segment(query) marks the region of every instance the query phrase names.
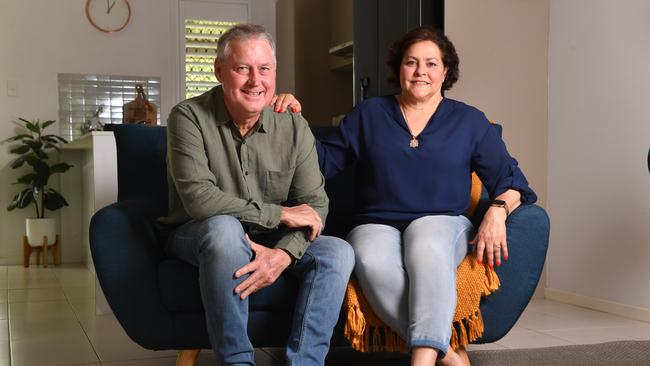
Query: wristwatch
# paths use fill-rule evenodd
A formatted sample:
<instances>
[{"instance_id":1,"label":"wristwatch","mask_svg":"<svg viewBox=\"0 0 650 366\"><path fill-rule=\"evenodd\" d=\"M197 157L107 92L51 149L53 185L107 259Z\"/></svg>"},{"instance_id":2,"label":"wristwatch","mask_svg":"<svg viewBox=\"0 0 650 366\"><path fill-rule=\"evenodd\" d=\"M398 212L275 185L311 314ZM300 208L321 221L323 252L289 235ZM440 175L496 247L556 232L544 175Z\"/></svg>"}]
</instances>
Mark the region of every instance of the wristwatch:
<instances>
[{"instance_id":1,"label":"wristwatch","mask_svg":"<svg viewBox=\"0 0 650 366\"><path fill-rule=\"evenodd\" d=\"M500 207L504 208L506 212L506 216L508 216L510 212L507 204L504 200L493 199L489 206Z\"/></svg>"}]
</instances>

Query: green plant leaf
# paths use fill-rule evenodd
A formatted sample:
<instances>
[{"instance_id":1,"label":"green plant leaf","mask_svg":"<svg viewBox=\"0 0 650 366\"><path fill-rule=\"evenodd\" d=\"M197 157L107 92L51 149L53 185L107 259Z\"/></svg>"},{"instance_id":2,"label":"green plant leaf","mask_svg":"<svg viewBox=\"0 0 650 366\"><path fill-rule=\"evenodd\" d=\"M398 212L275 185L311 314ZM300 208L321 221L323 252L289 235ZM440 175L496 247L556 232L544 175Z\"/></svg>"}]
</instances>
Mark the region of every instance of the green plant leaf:
<instances>
[{"instance_id":1,"label":"green plant leaf","mask_svg":"<svg viewBox=\"0 0 650 366\"><path fill-rule=\"evenodd\" d=\"M32 166L35 172L38 177L38 179L36 179L35 185L41 187L45 186L50 175L50 170L49 166L45 163L39 160L37 160Z\"/></svg>"},{"instance_id":2,"label":"green plant leaf","mask_svg":"<svg viewBox=\"0 0 650 366\"><path fill-rule=\"evenodd\" d=\"M44 146L44 150L53 149L58 150L56 151L61 151L61 150L57 145L50 143L46 143Z\"/></svg>"},{"instance_id":3,"label":"green plant leaf","mask_svg":"<svg viewBox=\"0 0 650 366\"><path fill-rule=\"evenodd\" d=\"M36 177L37 179L37 175L32 173L21 176L16 182L28 185L32 185Z\"/></svg>"},{"instance_id":4,"label":"green plant leaf","mask_svg":"<svg viewBox=\"0 0 650 366\"><path fill-rule=\"evenodd\" d=\"M61 196L62 195L53 189L49 189L44 195L43 204L46 209L53 211L61 208L64 206L69 206L65 199Z\"/></svg>"},{"instance_id":5,"label":"green plant leaf","mask_svg":"<svg viewBox=\"0 0 650 366\"><path fill-rule=\"evenodd\" d=\"M51 173L62 173L70 169L74 165L70 165L64 162L65 163L59 163L51 166L49 170L50 170Z\"/></svg>"},{"instance_id":6,"label":"green plant leaf","mask_svg":"<svg viewBox=\"0 0 650 366\"><path fill-rule=\"evenodd\" d=\"M41 128L44 129L56 122L55 120L50 120L43 122L43 124L42 124Z\"/></svg>"},{"instance_id":7,"label":"green plant leaf","mask_svg":"<svg viewBox=\"0 0 650 366\"><path fill-rule=\"evenodd\" d=\"M29 121L23 120L27 129L33 132L38 133L40 132L40 126Z\"/></svg>"},{"instance_id":8,"label":"green plant leaf","mask_svg":"<svg viewBox=\"0 0 650 366\"><path fill-rule=\"evenodd\" d=\"M21 155L29 151L30 149L30 147L26 145L19 145L15 147L14 146L11 150L10 148L10 153L14 154L18 154Z\"/></svg>"},{"instance_id":9,"label":"green plant leaf","mask_svg":"<svg viewBox=\"0 0 650 366\"><path fill-rule=\"evenodd\" d=\"M62 137L61 137L57 135L51 134L47 134L49 135L44 135L43 138L51 138L56 140L60 142L65 144L69 142L68 141Z\"/></svg>"},{"instance_id":10,"label":"green plant leaf","mask_svg":"<svg viewBox=\"0 0 650 366\"><path fill-rule=\"evenodd\" d=\"M17 208L17 205L19 194L18 194L14 196L11 203L10 204L7 208L8 211L12 211Z\"/></svg>"},{"instance_id":11,"label":"green plant leaf","mask_svg":"<svg viewBox=\"0 0 650 366\"><path fill-rule=\"evenodd\" d=\"M48 155L42 150L43 146L43 143L39 141L33 141L25 140L27 141L23 141L23 143L31 148L34 153L38 158L43 159L47 159Z\"/></svg>"},{"instance_id":12,"label":"green plant leaf","mask_svg":"<svg viewBox=\"0 0 650 366\"><path fill-rule=\"evenodd\" d=\"M41 161L39 158L30 153L31 154L26 154L25 157L26 162L31 166L33 166L37 164L37 163Z\"/></svg>"},{"instance_id":13,"label":"green plant leaf","mask_svg":"<svg viewBox=\"0 0 650 366\"><path fill-rule=\"evenodd\" d=\"M51 144L56 145L60 144L60 141L50 136L44 135L45 136L41 136L41 140Z\"/></svg>"},{"instance_id":14,"label":"green plant leaf","mask_svg":"<svg viewBox=\"0 0 650 366\"><path fill-rule=\"evenodd\" d=\"M8 208L8 209L11 207L10 211L16 208L24 208L26 207L33 202L34 198L33 197L33 192L31 188L27 188L15 196L14 197L13 201Z\"/></svg>"},{"instance_id":15,"label":"green plant leaf","mask_svg":"<svg viewBox=\"0 0 650 366\"><path fill-rule=\"evenodd\" d=\"M11 142L19 140L25 138L29 139L33 139L33 137L31 135L27 134L18 134L18 135L8 138L2 141L3 142Z\"/></svg>"},{"instance_id":16,"label":"green plant leaf","mask_svg":"<svg viewBox=\"0 0 650 366\"><path fill-rule=\"evenodd\" d=\"M11 168L14 169L20 168L23 165L30 155L23 155L19 157L11 163Z\"/></svg>"},{"instance_id":17,"label":"green plant leaf","mask_svg":"<svg viewBox=\"0 0 650 366\"><path fill-rule=\"evenodd\" d=\"M42 142L35 140L27 140L23 141L23 144L27 146L33 150L36 151L41 149L43 145Z\"/></svg>"}]
</instances>

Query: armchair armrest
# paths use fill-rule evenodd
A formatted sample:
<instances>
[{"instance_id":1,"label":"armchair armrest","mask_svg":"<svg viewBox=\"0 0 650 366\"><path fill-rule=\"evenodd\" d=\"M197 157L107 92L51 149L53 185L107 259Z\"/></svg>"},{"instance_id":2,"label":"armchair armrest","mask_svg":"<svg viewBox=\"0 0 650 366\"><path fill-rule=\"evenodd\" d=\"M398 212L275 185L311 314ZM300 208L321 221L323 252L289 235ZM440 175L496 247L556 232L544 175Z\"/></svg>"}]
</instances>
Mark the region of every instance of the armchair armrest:
<instances>
[{"instance_id":1,"label":"armchair armrest","mask_svg":"<svg viewBox=\"0 0 650 366\"><path fill-rule=\"evenodd\" d=\"M158 264L165 256L155 228L155 215L150 202L127 200L115 203L100 210L92 217L90 225L90 246L97 277L110 306L126 332L135 342L148 349L159 349L161 345L173 343L173 326L171 314L163 307L158 286Z\"/></svg>"},{"instance_id":2,"label":"armchair armrest","mask_svg":"<svg viewBox=\"0 0 650 366\"><path fill-rule=\"evenodd\" d=\"M495 268L501 283L500 289L482 301L481 307L485 328L484 335L473 343L487 343L494 342L505 336L514 325L531 299L541 275L547 253L550 227L549 219L544 209L536 205L522 205L513 212L508 218L506 224L509 257L509 261L502 261L502 266Z\"/></svg>"}]
</instances>

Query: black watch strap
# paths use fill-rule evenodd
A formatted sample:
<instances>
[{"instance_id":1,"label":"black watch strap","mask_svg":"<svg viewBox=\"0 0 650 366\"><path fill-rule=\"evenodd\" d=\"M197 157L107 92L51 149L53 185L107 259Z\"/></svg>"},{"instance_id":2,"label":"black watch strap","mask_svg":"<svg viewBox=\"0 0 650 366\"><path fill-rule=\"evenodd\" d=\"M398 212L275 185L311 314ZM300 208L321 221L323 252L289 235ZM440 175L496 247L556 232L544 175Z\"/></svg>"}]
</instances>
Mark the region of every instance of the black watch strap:
<instances>
[{"instance_id":1,"label":"black watch strap","mask_svg":"<svg viewBox=\"0 0 650 366\"><path fill-rule=\"evenodd\" d=\"M503 200L494 199L490 204L490 206L499 207L500 207L504 208L506 212L506 216L509 216L510 211L509 210L507 203Z\"/></svg>"}]
</instances>

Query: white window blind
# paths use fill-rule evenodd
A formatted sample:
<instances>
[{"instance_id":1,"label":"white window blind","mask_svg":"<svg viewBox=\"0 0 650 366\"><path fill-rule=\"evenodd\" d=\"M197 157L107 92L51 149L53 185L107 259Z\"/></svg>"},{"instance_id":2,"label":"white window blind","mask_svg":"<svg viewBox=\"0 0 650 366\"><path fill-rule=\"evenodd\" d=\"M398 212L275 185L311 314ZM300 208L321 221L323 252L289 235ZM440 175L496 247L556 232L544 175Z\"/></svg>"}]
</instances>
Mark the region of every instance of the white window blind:
<instances>
[{"instance_id":1,"label":"white window blind","mask_svg":"<svg viewBox=\"0 0 650 366\"><path fill-rule=\"evenodd\" d=\"M214 74L214 60L216 56L217 45L217 41L224 32L231 27L237 24L237 22L185 19L185 97L189 98L199 95L215 86L220 84Z\"/></svg>"},{"instance_id":2,"label":"white window blind","mask_svg":"<svg viewBox=\"0 0 650 366\"><path fill-rule=\"evenodd\" d=\"M70 141L81 135L81 126L101 108L99 115L99 121L103 124L122 124L123 110L123 105L135 99L137 93L135 87L136 83L142 85L148 100L157 106L157 120L160 121L161 92L160 77L105 75L71 74L58 74L59 112L60 132L62 136Z\"/></svg>"}]
</instances>

